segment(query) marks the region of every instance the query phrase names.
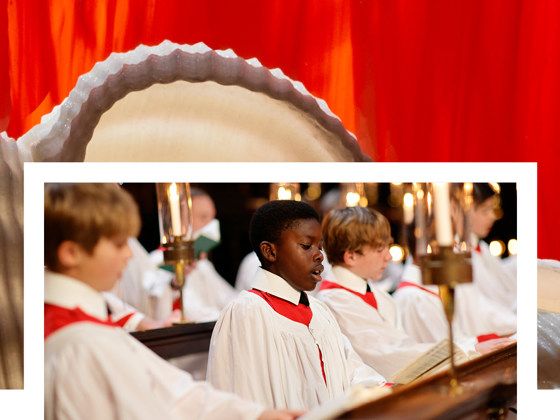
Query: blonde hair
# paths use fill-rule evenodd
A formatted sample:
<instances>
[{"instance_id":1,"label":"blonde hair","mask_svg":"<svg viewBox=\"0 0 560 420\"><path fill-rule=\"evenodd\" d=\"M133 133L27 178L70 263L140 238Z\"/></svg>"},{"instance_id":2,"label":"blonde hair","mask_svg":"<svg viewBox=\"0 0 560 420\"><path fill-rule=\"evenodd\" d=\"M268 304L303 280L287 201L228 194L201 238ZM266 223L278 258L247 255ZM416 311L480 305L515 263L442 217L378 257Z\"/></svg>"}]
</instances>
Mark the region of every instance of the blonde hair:
<instances>
[{"instance_id":1,"label":"blonde hair","mask_svg":"<svg viewBox=\"0 0 560 420\"><path fill-rule=\"evenodd\" d=\"M367 246L378 247L390 244L392 241L389 222L382 214L375 210L358 206L332 210L328 213L323 220L322 225L322 230L324 249L328 259L331 264L340 264L344 262L344 253L347 251L358 251Z\"/></svg>"},{"instance_id":2,"label":"blonde hair","mask_svg":"<svg viewBox=\"0 0 560 420\"><path fill-rule=\"evenodd\" d=\"M67 240L76 242L89 253L93 252L94 247L102 237L111 238L121 235L136 236L139 232L141 223L137 204L129 193L115 184L91 183L46 183L44 190L44 263L48 268L55 270L60 269L57 254L59 245Z\"/></svg>"}]
</instances>

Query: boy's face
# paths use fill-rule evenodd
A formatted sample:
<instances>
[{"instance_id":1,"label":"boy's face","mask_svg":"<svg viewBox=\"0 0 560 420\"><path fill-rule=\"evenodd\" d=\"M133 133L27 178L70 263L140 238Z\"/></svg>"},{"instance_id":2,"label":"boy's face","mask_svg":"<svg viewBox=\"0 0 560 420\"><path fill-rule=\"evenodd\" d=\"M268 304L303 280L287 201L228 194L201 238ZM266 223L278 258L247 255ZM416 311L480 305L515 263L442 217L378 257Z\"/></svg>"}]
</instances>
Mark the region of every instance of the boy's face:
<instances>
[{"instance_id":1,"label":"boy's face","mask_svg":"<svg viewBox=\"0 0 560 420\"><path fill-rule=\"evenodd\" d=\"M321 227L318 221L314 219L301 219L293 228L283 231L278 242L274 244L275 248L276 258L272 264L270 270L284 279L293 287L298 290L310 291L314 289L317 283L321 281L321 272L323 271L322 238Z\"/></svg>"},{"instance_id":2,"label":"boy's face","mask_svg":"<svg viewBox=\"0 0 560 420\"><path fill-rule=\"evenodd\" d=\"M128 244L126 235L121 237L111 238L102 237L95 246L92 253L88 253L82 249L79 251L78 262L74 268L72 276L86 283L95 289L100 292L110 290L122 276L122 271L126 268L128 259L132 257L133 254Z\"/></svg>"},{"instance_id":3,"label":"boy's face","mask_svg":"<svg viewBox=\"0 0 560 420\"><path fill-rule=\"evenodd\" d=\"M349 269L355 274L365 279L378 280L382 277L383 272L391 259L391 256L388 245L374 246L367 245L358 251L354 251L353 265Z\"/></svg>"},{"instance_id":4,"label":"boy's face","mask_svg":"<svg viewBox=\"0 0 560 420\"><path fill-rule=\"evenodd\" d=\"M494 209L497 198L492 196L471 210L470 214L471 230L480 238L484 238L488 236L496 219L496 215Z\"/></svg>"},{"instance_id":5,"label":"boy's face","mask_svg":"<svg viewBox=\"0 0 560 420\"><path fill-rule=\"evenodd\" d=\"M201 229L213 220L216 216L216 209L213 201L210 197L205 195L195 196L192 200L193 228L193 233Z\"/></svg>"}]
</instances>

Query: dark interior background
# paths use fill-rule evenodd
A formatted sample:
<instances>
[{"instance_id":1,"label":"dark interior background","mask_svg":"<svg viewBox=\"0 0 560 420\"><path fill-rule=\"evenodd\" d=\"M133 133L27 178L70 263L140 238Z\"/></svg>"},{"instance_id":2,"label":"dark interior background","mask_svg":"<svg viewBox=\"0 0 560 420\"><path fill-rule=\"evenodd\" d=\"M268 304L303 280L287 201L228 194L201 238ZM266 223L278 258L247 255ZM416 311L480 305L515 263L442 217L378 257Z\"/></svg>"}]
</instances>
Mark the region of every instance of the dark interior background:
<instances>
[{"instance_id":1,"label":"dark interior background","mask_svg":"<svg viewBox=\"0 0 560 420\"><path fill-rule=\"evenodd\" d=\"M270 183L204 183L192 185L203 189L212 197L215 203L221 232L221 244L209 253L209 257L222 277L233 285L241 259L252 251L248 236L248 229L252 214L259 206L268 201ZM159 232L155 183L125 183L121 185L132 194L139 204L142 220L142 227L139 237L141 243L149 252L159 247ZM402 245L402 203L389 183L366 184L366 191L369 201L369 205L382 213L390 220L394 241ZM500 196L502 213L486 240L489 241L497 239L502 240L506 245L510 238L517 238L517 196L515 183L502 183ZM306 200L304 194L309 184L301 183L302 198L311 204L322 214L321 199ZM322 193L321 197L335 193L339 184L323 183L321 187ZM508 256L507 249L503 256Z\"/></svg>"}]
</instances>

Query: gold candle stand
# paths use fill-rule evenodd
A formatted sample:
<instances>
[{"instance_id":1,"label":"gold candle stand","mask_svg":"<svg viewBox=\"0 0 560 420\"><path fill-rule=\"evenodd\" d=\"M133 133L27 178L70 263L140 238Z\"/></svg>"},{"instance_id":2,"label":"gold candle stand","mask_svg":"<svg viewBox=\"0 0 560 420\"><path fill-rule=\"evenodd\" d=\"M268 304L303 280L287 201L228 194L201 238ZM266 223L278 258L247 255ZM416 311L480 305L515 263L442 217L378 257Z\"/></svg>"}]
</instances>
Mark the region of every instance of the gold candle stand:
<instances>
[{"instance_id":1,"label":"gold candle stand","mask_svg":"<svg viewBox=\"0 0 560 420\"><path fill-rule=\"evenodd\" d=\"M454 358L454 350L452 322L454 314L454 296L455 288L458 284L472 282L472 267L470 254L460 253L454 253L452 246L440 246L438 254L427 254L421 258L422 283L427 284L434 284L439 286L442 301L449 328L450 354L451 365L450 370L451 384L451 394L457 394L461 392L458 382Z\"/></svg>"},{"instance_id":2,"label":"gold candle stand","mask_svg":"<svg viewBox=\"0 0 560 420\"><path fill-rule=\"evenodd\" d=\"M185 282L185 266L187 266L193 262L195 258L194 243L193 241L182 241L180 236L175 236L175 241L163 250L164 259L165 263L174 265L174 268L177 282L179 289L180 297L181 319L177 324L184 324L188 322L186 319L184 312L183 297L183 289Z\"/></svg>"}]
</instances>

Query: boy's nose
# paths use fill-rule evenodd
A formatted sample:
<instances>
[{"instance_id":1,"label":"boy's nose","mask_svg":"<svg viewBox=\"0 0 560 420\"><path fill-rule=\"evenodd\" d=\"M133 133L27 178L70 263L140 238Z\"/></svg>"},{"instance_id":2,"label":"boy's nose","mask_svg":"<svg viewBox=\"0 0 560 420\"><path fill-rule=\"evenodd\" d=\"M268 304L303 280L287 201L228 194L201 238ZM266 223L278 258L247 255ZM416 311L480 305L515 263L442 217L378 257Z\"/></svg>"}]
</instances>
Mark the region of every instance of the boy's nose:
<instances>
[{"instance_id":1,"label":"boy's nose","mask_svg":"<svg viewBox=\"0 0 560 420\"><path fill-rule=\"evenodd\" d=\"M123 253L124 251L124 256L127 260L133 257L133 255L134 255L132 250L128 243L127 243L124 248Z\"/></svg>"},{"instance_id":2,"label":"boy's nose","mask_svg":"<svg viewBox=\"0 0 560 420\"><path fill-rule=\"evenodd\" d=\"M316 254L314 259L319 261L322 262L324 258L322 251L319 249L317 254Z\"/></svg>"}]
</instances>

